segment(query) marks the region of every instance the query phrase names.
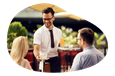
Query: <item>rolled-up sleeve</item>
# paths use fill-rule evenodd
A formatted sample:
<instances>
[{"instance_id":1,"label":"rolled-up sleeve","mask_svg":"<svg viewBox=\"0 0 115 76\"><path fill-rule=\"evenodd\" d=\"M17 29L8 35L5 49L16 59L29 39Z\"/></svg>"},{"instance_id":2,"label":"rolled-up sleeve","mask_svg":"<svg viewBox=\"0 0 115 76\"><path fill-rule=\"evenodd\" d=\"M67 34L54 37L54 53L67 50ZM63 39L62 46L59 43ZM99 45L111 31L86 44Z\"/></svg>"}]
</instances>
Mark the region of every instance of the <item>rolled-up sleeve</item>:
<instances>
[{"instance_id":1,"label":"rolled-up sleeve","mask_svg":"<svg viewBox=\"0 0 115 76\"><path fill-rule=\"evenodd\" d=\"M70 70L70 73L72 71L76 71L81 69L81 64L80 66L81 62L81 59L80 54L77 54L74 59L73 62L72 66Z\"/></svg>"},{"instance_id":2,"label":"rolled-up sleeve","mask_svg":"<svg viewBox=\"0 0 115 76\"><path fill-rule=\"evenodd\" d=\"M34 33L34 35L33 44L37 44L41 45L41 35L38 31Z\"/></svg>"}]
</instances>

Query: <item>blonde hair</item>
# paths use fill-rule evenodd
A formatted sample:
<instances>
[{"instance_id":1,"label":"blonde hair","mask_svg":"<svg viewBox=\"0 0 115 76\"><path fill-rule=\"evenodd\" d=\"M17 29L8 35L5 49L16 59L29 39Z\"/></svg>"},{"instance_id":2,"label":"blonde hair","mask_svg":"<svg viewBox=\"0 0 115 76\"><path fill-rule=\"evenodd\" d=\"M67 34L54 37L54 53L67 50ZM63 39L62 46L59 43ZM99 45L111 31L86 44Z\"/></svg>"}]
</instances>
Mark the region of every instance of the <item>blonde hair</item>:
<instances>
[{"instance_id":1,"label":"blonde hair","mask_svg":"<svg viewBox=\"0 0 115 76\"><path fill-rule=\"evenodd\" d=\"M13 60L18 64L20 65L21 60L25 57L28 51L29 46L28 43L27 38L23 36L18 36L20 37L15 38L13 42L11 51L10 55Z\"/></svg>"}]
</instances>

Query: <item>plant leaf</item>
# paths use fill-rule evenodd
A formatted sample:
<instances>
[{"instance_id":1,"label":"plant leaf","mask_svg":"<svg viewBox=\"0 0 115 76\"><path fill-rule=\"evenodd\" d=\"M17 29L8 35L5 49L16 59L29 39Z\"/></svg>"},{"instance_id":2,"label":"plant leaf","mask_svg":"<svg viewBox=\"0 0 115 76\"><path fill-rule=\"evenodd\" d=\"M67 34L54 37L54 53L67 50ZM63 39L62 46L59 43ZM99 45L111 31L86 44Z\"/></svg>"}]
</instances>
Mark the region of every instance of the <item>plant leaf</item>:
<instances>
[{"instance_id":1,"label":"plant leaf","mask_svg":"<svg viewBox=\"0 0 115 76\"><path fill-rule=\"evenodd\" d=\"M104 39L105 35L103 34L102 34L99 39L100 41Z\"/></svg>"},{"instance_id":2,"label":"plant leaf","mask_svg":"<svg viewBox=\"0 0 115 76\"><path fill-rule=\"evenodd\" d=\"M99 36L96 32L95 33L94 31L94 35L98 40Z\"/></svg>"}]
</instances>

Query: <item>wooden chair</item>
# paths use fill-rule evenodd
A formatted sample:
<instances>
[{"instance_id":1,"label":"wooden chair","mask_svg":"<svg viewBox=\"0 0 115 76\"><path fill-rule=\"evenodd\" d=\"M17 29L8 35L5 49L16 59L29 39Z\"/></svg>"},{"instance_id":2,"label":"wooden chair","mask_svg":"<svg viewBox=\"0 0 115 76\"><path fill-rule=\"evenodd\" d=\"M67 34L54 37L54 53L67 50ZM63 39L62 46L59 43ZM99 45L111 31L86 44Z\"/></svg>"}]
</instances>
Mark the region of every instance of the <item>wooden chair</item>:
<instances>
[{"instance_id":1,"label":"wooden chair","mask_svg":"<svg viewBox=\"0 0 115 76\"><path fill-rule=\"evenodd\" d=\"M51 72L50 69L50 63L46 62L44 66L44 72Z\"/></svg>"}]
</instances>

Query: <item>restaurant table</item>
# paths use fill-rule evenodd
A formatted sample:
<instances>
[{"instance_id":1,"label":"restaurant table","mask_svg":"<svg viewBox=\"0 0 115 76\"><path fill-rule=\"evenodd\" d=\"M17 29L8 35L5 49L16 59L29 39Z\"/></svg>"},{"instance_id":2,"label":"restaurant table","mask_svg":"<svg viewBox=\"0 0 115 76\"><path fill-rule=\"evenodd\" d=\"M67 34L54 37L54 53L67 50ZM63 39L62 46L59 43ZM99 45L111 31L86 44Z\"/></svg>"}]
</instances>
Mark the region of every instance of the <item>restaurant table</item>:
<instances>
[{"instance_id":1,"label":"restaurant table","mask_svg":"<svg viewBox=\"0 0 115 76\"><path fill-rule=\"evenodd\" d=\"M63 52L67 53L65 55L65 59L68 60L69 60L68 53L69 51L70 53L70 62L72 62L72 56L71 52L74 51L80 51L80 48L78 47L69 48L67 47L58 47L58 50L61 50L61 52L59 52L59 57L60 63L61 65L61 57L60 53L65 53ZM67 60L66 65L67 63L66 70L68 70L68 61ZM71 67L71 66L70 65L70 67Z\"/></svg>"}]
</instances>

